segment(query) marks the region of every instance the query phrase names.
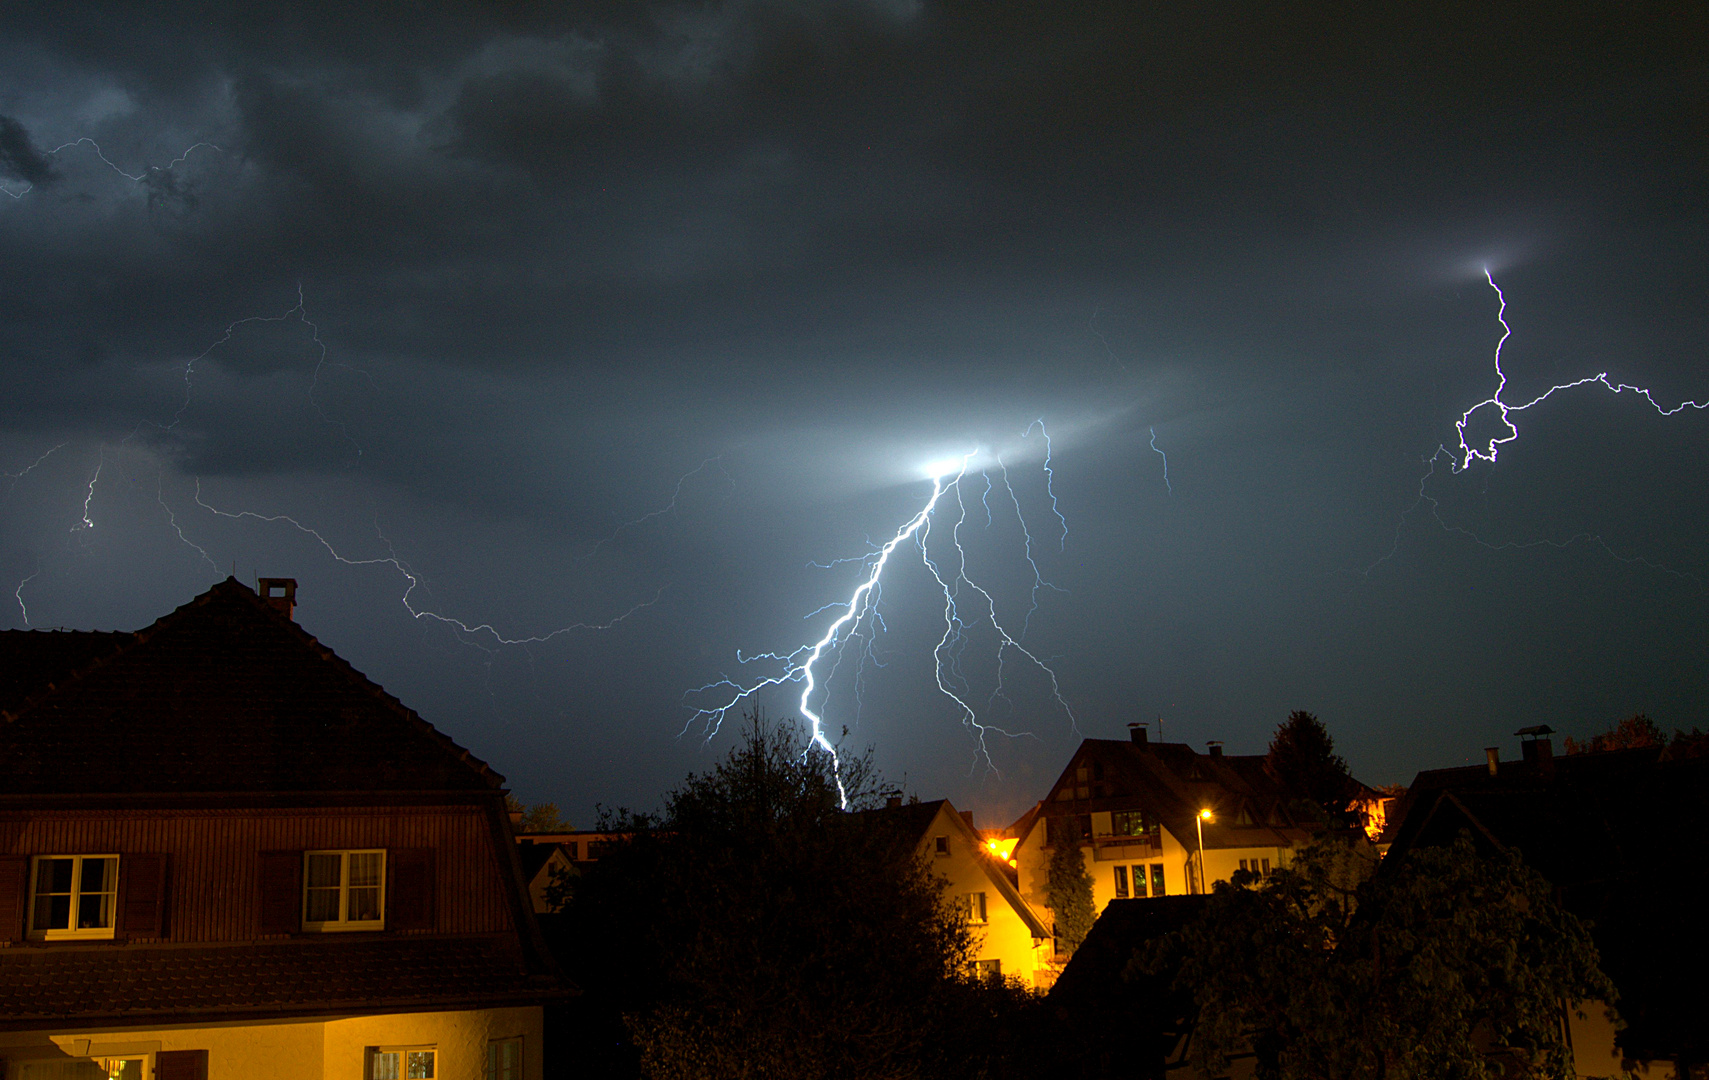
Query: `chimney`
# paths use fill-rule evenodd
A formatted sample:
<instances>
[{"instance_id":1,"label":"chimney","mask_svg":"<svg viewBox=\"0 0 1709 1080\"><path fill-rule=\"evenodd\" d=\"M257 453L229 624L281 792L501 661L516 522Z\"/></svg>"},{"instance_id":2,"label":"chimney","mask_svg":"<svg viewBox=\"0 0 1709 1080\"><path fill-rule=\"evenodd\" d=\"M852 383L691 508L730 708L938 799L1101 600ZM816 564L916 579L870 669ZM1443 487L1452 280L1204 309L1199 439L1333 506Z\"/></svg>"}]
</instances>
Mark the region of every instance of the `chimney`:
<instances>
[{"instance_id":1,"label":"chimney","mask_svg":"<svg viewBox=\"0 0 1709 1080\"><path fill-rule=\"evenodd\" d=\"M898 792L887 793L885 805L886 809L896 809L901 807L902 803L902 794Z\"/></svg>"},{"instance_id":2,"label":"chimney","mask_svg":"<svg viewBox=\"0 0 1709 1080\"><path fill-rule=\"evenodd\" d=\"M1522 760L1536 765L1545 776L1553 774L1553 756L1551 736L1554 730L1546 725L1538 725L1521 729L1516 734L1522 738Z\"/></svg>"},{"instance_id":3,"label":"chimney","mask_svg":"<svg viewBox=\"0 0 1709 1080\"><path fill-rule=\"evenodd\" d=\"M259 578L257 584L257 590L265 601L288 619L292 619L294 611L294 600L297 584L294 578Z\"/></svg>"},{"instance_id":4,"label":"chimney","mask_svg":"<svg viewBox=\"0 0 1709 1080\"><path fill-rule=\"evenodd\" d=\"M1499 749L1496 747L1485 747L1488 775L1492 778L1496 777L1498 773L1499 757Z\"/></svg>"},{"instance_id":5,"label":"chimney","mask_svg":"<svg viewBox=\"0 0 1709 1080\"><path fill-rule=\"evenodd\" d=\"M1133 744L1141 746L1148 746L1148 729L1146 724L1141 722L1132 722L1127 725L1130 733L1130 739Z\"/></svg>"},{"instance_id":6,"label":"chimney","mask_svg":"<svg viewBox=\"0 0 1709 1080\"><path fill-rule=\"evenodd\" d=\"M958 812L970 829L975 831L974 826L973 812L970 810L963 810Z\"/></svg>"},{"instance_id":7,"label":"chimney","mask_svg":"<svg viewBox=\"0 0 1709 1080\"><path fill-rule=\"evenodd\" d=\"M1209 740L1207 744L1209 756L1220 759L1223 755L1223 742L1220 740Z\"/></svg>"}]
</instances>

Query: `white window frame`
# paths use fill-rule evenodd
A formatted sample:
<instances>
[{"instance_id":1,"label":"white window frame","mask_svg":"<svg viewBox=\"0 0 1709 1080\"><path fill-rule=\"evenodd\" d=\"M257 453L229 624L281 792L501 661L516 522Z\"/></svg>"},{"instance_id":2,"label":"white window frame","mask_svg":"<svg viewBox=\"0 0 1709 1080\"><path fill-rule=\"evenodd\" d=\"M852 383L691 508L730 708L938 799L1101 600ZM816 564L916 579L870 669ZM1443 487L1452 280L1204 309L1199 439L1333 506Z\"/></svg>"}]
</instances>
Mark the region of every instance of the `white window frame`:
<instances>
[{"instance_id":1,"label":"white window frame","mask_svg":"<svg viewBox=\"0 0 1709 1080\"><path fill-rule=\"evenodd\" d=\"M107 940L114 938L118 916L118 884L120 856L116 853L74 854L51 853L32 857L29 894L29 911L30 937L34 940ZM39 875L45 861L74 859L70 901L70 926L66 928L36 927ZM107 911L108 923L105 927L80 929L76 925L79 902L84 893L82 889L83 864L87 860L114 860L112 891L99 893L112 897Z\"/></svg>"},{"instance_id":2,"label":"white window frame","mask_svg":"<svg viewBox=\"0 0 1709 1080\"><path fill-rule=\"evenodd\" d=\"M365 1080L373 1080L378 1057L383 1054L400 1054L398 1080L408 1080L408 1054L417 1053L433 1054L433 1080L438 1080L437 1059L437 1048L435 1044L419 1044L417 1045L386 1045L367 1048L365 1067L363 1074Z\"/></svg>"},{"instance_id":3,"label":"white window frame","mask_svg":"<svg viewBox=\"0 0 1709 1080\"><path fill-rule=\"evenodd\" d=\"M971 892L963 895L963 912L968 923L974 925L986 925L990 922L987 905L987 894L983 892Z\"/></svg>"},{"instance_id":4,"label":"white window frame","mask_svg":"<svg viewBox=\"0 0 1709 1080\"><path fill-rule=\"evenodd\" d=\"M301 925L305 932L379 931L385 928L386 917L387 849L323 849L304 852L302 867ZM338 918L331 920L309 920L310 881L309 872L310 861L313 857L335 855L340 857ZM380 860L377 888L379 918L353 921L349 916L351 855L379 854ZM400 1048L383 1048L386 1053ZM420 1047L406 1047L411 1050L424 1049Z\"/></svg>"}]
</instances>

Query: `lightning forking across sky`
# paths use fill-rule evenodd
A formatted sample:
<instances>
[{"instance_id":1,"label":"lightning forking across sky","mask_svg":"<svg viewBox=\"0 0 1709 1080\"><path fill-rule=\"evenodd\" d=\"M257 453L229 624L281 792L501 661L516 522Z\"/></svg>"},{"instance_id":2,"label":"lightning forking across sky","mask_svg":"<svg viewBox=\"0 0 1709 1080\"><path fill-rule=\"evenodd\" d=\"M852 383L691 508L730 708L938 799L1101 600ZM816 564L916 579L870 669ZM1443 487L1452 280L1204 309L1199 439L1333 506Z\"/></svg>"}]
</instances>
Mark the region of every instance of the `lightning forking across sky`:
<instances>
[{"instance_id":1,"label":"lightning forking across sky","mask_svg":"<svg viewBox=\"0 0 1709 1080\"><path fill-rule=\"evenodd\" d=\"M960 531L968 519L963 484L978 450L928 468L932 490L921 508L897 529L889 540L857 560L840 560L818 565L828 567L844 561L862 561L866 571L847 599L824 605L818 611L838 606L844 610L817 639L786 653L737 654L738 664L769 662L781 666L774 673L742 681L725 676L688 693L699 701L712 694L715 704L696 707L683 732L701 721L711 737L731 710L762 692L789 684L801 684L797 707L808 725L811 742L830 756L833 766L839 766L837 748L827 734L823 701L814 696L828 686L850 642L863 638L862 664L869 655L873 637L883 626L879 607L883 574L898 549L912 541L943 596L943 632L933 650L934 675L939 691L957 705L963 721L974 733L979 753L991 767L986 735L992 732L1013 738L1017 735L983 720L968 700L971 690L959 667L959 651L966 646L965 630L988 623L997 637L997 681L991 699L1003 694L1003 666L1009 652L1017 652L1048 677L1052 698L1077 730L1077 722L1054 669L1024 644L1003 625L993 593L970 577ZM957 515L948 533L954 560L953 568L933 557L931 546L934 515L953 491ZM1025 557L1035 576L1027 622L1037 607L1037 588L1047 586L1032 555L1032 537L1000 455L996 462L1025 537ZM1049 436L1041 419L1028 426L1023 439L1036 427L1046 440L1044 475L1052 510L1062 525L1061 546L1065 546L1067 525L1056 500L1050 463ZM980 612L964 620L959 603L963 588L974 594ZM990 523L991 476L981 469L986 485L981 497ZM831 671L821 680L817 666L832 654ZM849 805L838 768L838 787L843 806Z\"/></svg>"},{"instance_id":2,"label":"lightning forking across sky","mask_svg":"<svg viewBox=\"0 0 1709 1080\"><path fill-rule=\"evenodd\" d=\"M1696 577L1643 558L1619 555L1598 535L1582 532L1564 541L1547 539L1527 542L1489 543L1470 530L1442 520L1439 502L1426 489L1439 461L1447 460L1454 475L1467 471L1475 460L1495 464L1502 448L1516 441L1520 435L1512 415L1531 409L1559 392L1597 383L1616 395L1630 392L1648 402L1661 416L1670 417L1688 408L1699 410L1709 409L1709 401L1685 400L1669 409L1656 400L1650 389L1631 384L1611 381L1606 371L1552 386L1523 404L1510 404L1502 397L1509 384L1501 353L1514 332L1506 319L1507 298L1487 266L1482 271L1498 301L1497 320L1502 330L1494 350L1494 367L1498 382L1494 393L1466 409L1455 423L1457 447L1451 449L1444 443L1425 460L1426 470L1420 480L1417 498L1401 515L1391 550L1360 572L1365 576L1395 554L1406 519L1419 504L1429 502L1438 523L1446 530L1466 536L1482 546L1497 550L1543 546L1561 548L1582 541L1599 546L1609 555L1622 562L1641 564L1668 574L1696 581ZM1478 413L1494 410L1503 433L1499 433L1482 440L1468 439L1468 429Z\"/></svg>"}]
</instances>

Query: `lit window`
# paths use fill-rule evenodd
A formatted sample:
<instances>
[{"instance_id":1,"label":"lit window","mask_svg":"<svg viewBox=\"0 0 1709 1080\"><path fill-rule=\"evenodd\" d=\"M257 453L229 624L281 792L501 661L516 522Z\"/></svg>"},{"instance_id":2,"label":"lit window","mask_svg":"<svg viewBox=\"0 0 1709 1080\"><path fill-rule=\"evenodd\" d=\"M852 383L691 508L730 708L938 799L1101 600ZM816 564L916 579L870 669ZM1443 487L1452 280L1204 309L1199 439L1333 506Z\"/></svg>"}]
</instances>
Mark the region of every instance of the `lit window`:
<instances>
[{"instance_id":1,"label":"lit window","mask_svg":"<svg viewBox=\"0 0 1709 1080\"><path fill-rule=\"evenodd\" d=\"M1151 864L1151 896L1158 897L1166 895L1165 880L1165 868L1163 863Z\"/></svg>"},{"instance_id":2,"label":"lit window","mask_svg":"<svg viewBox=\"0 0 1709 1080\"><path fill-rule=\"evenodd\" d=\"M31 932L37 939L108 938L113 937L118 868L118 855L81 855L77 856L44 856L35 859L32 889Z\"/></svg>"},{"instance_id":3,"label":"lit window","mask_svg":"<svg viewBox=\"0 0 1709 1080\"><path fill-rule=\"evenodd\" d=\"M980 924L988 922L987 896L985 892L965 893L965 911L969 922Z\"/></svg>"},{"instance_id":4,"label":"lit window","mask_svg":"<svg viewBox=\"0 0 1709 1080\"><path fill-rule=\"evenodd\" d=\"M381 1048L370 1051L369 1080L432 1080L436 1075L436 1050L431 1047L405 1048Z\"/></svg>"},{"instance_id":5,"label":"lit window","mask_svg":"<svg viewBox=\"0 0 1709 1080\"><path fill-rule=\"evenodd\" d=\"M1147 896L1147 869L1145 864L1135 864L1132 868L1133 897L1139 898Z\"/></svg>"},{"instance_id":6,"label":"lit window","mask_svg":"<svg viewBox=\"0 0 1709 1080\"><path fill-rule=\"evenodd\" d=\"M321 931L383 929L385 850L362 850L357 851L310 851L304 855L304 929Z\"/></svg>"},{"instance_id":7,"label":"lit window","mask_svg":"<svg viewBox=\"0 0 1709 1080\"><path fill-rule=\"evenodd\" d=\"M1142 811L1118 811L1112 813L1112 834L1118 836L1145 836L1149 831L1149 826Z\"/></svg>"},{"instance_id":8,"label":"lit window","mask_svg":"<svg viewBox=\"0 0 1709 1080\"><path fill-rule=\"evenodd\" d=\"M490 1041L487 1048L486 1080L522 1080L522 1038L510 1038Z\"/></svg>"},{"instance_id":9,"label":"lit window","mask_svg":"<svg viewBox=\"0 0 1709 1080\"><path fill-rule=\"evenodd\" d=\"M1113 868L1114 876L1114 896L1119 899L1128 897L1128 870L1126 866L1118 865Z\"/></svg>"}]
</instances>

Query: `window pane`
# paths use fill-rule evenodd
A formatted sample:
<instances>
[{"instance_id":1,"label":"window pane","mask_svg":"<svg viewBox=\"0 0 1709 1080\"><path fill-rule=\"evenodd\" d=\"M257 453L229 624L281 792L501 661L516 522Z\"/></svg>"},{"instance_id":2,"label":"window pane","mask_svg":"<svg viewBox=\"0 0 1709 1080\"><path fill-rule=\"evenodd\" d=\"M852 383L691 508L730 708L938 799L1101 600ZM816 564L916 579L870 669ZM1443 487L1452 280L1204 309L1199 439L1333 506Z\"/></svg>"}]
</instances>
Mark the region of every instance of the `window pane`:
<instances>
[{"instance_id":1,"label":"window pane","mask_svg":"<svg viewBox=\"0 0 1709 1080\"><path fill-rule=\"evenodd\" d=\"M305 921L314 922L338 921L339 914L340 891L336 888L330 889L310 889L307 894Z\"/></svg>"},{"instance_id":2,"label":"window pane","mask_svg":"<svg viewBox=\"0 0 1709 1080\"><path fill-rule=\"evenodd\" d=\"M1151 864L1151 896L1158 897L1166 895L1165 880L1165 864Z\"/></svg>"},{"instance_id":3,"label":"window pane","mask_svg":"<svg viewBox=\"0 0 1709 1080\"><path fill-rule=\"evenodd\" d=\"M41 859L38 866L38 893L71 893L75 860L70 858Z\"/></svg>"},{"instance_id":4,"label":"window pane","mask_svg":"<svg viewBox=\"0 0 1709 1080\"><path fill-rule=\"evenodd\" d=\"M329 887L336 888L341 885L341 875L342 855L335 853L328 854L311 854L306 857L305 882L309 888Z\"/></svg>"},{"instance_id":5,"label":"window pane","mask_svg":"<svg viewBox=\"0 0 1709 1080\"><path fill-rule=\"evenodd\" d=\"M375 1052L373 1056L373 1063L371 1080L399 1080L399 1072L401 1055L397 1052Z\"/></svg>"},{"instance_id":6,"label":"window pane","mask_svg":"<svg viewBox=\"0 0 1709 1080\"><path fill-rule=\"evenodd\" d=\"M377 888L354 888L350 889L347 918L350 921L376 921L380 919L380 892Z\"/></svg>"},{"instance_id":7,"label":"window pane","mask_svg":"<svg viewBox=\"0 0 1709 1080\"><path fill-rule=\"evenodd\" d=\"M81 894L78 901L78 929L89 929L106 928L111 926L111 910L112 896L108 894Z\"/></svg>"},{"instance_id":8,"label":"window pane","mask_svg":"<svg viewBox=\"0 0 1709 1080\"><path fill-rule=\"evenodd\" d=\"M81 860L81 879L78 891L85 893L110 892L116 891L116 858L104 858L96 859L86 858Z\"/></svg>"},{"instance_id":9,"label":"window pane","mask_svg":"<svg viewBox=\"0 0 1709 1080\"><path fill-rule=\"evenodd\" d=\"M500 1049L500 1073L499 1080L520 1080L521 1074L521 1053L522 1041L518 1039L508 1039L498 1044Z\"/></svg>"},{"instance_id":10,"label":"window pane","mask_svg":"<svg viewBox=\"0 0 1709 1080\"><path fill-rule=\"evenodd\" d=\"M1118 865L1113 868L1114 882L1114 894L1116 898L1128 898L1128 874L1127 867Z\"/></svg>"},{"instance_id":11,"label":"window pane","mask_svg":"<svg viewBox=\"0 0 1709 1080\"><path fill-rule=\"evenodd\" d=\"M349 854L350 870L350 879L349 884L353 887L377 887L380 883L383 854L379 852Z\"/></svg>"},{"instance_id":12,"label":"window pane","mask_svg":"<svg viewBox=\"0 0 1709 1080\"><path fill-rule=\"evenodd\" d=\"M434 1069L435 1052L431 1051L411 1051L406 1054L407 1064L407 1080L432 1080L435 1074Z\"/></svg>"}]
</instances>

